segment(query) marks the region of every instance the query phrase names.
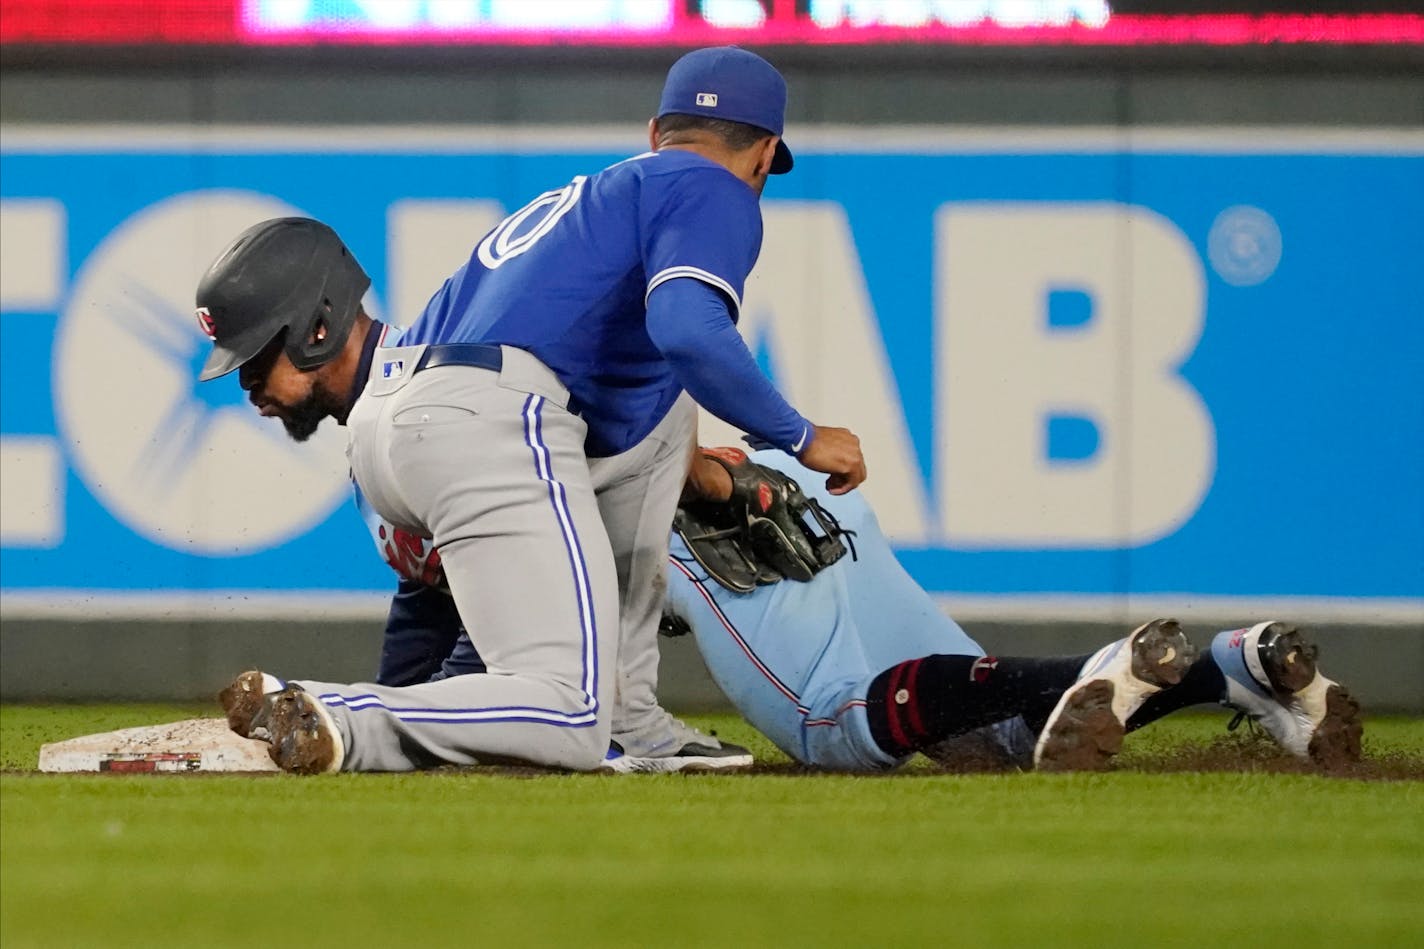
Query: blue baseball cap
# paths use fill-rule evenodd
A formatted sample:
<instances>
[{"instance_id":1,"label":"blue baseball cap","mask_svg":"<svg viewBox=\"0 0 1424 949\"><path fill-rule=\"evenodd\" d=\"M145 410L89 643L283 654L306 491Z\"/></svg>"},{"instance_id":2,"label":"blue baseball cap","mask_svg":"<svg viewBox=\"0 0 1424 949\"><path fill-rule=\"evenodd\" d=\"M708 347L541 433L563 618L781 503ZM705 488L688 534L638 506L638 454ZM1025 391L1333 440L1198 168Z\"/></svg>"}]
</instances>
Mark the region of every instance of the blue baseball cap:
<instances>
[{"instance_id":1,"label":"blue baseball cap","mask_svg":"<svg viewBox=\"0 0 1424 949\"><path fill-rule=\"evenodd\" d=\"M769 62L752 52L735 46L701 48L684 55L669 70L663 90L657 117L673 114L693 115L742 123L758 127L779 136L783 133L787 90L784 78ZM770 172L774 174L786 173L792 169L795 160L782 139L777 145Z\"/></svg>"}]
</instances>

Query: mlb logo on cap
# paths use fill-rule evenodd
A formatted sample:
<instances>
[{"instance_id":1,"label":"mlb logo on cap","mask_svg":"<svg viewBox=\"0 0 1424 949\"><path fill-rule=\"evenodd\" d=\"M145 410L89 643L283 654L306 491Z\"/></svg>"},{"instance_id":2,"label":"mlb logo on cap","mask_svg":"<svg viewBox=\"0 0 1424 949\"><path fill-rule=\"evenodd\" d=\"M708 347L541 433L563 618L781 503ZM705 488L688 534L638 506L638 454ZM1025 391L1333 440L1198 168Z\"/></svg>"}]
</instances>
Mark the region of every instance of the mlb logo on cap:
<instances>
[{"instance_id":1,"label":"mlb logo on cap","mask_svg":"<svg viewBox=\"0 0 1424 949\"><path fill-rule=\"evenodd\" d=\"M672 114L702 115L710 118L750 125L778 136L782 136L787 95L785 80L769 62L748 50L733 46L697 49L681 57L668 71L656 117ZM775 175L792 169L793 157L784 140L779 140L770 171Z\"/></svg>"}]
</instances>

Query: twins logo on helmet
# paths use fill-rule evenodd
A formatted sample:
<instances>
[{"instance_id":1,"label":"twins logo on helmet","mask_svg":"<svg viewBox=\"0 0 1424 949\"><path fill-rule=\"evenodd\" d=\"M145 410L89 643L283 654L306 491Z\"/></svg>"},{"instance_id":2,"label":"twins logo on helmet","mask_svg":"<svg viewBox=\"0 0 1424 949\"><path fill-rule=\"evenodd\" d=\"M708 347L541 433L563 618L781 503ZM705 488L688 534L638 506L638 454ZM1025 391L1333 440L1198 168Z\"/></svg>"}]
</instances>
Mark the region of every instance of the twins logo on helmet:
<instances>
[{"instance_id":1,"label":"twins logo on helmet","mask_svg":"<svg viewBox=\"0 0 1424 949\"><path fill-rule=\"evenodd\" d=\"M196 318L201 331L211 340L216 340L216 325L208 307L198 307L196 311Z\"/></svg>"}]
</instances>

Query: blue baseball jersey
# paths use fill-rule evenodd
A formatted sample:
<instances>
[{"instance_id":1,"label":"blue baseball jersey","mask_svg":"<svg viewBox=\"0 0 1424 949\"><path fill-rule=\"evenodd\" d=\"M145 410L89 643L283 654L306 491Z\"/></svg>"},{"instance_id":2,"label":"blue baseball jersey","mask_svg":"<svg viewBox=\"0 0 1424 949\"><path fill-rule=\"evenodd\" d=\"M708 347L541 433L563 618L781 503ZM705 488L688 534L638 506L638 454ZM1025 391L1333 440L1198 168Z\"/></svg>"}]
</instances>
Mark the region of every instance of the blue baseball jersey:
<instances>
[{"instance_id":1,"label":"blue baseball jersey","mask_svg":"<svg viewBox=\"0 0 1424 949\"><path fill-rule=\"evenodd\" d=\"M454 342L502 343L529 351L547 365L570 391L573 407L588 425L587 452L592 456L610 456L637 444L663 417L684 388L646 328L647 299L662 283L688 277L718 290L735 320L746 280L761 250L762 224L757 193L720 164L689 151L673 149L639 155L542 195L507 218L480 241L467 263L445 282L401 339L402 345Z\"/></svg>"},{"instance_id":2,"label":"blue baseball jersey","mask_svg":"<svg viewBox=\"0 0 1424 949\"><path fill-rule=\"evenodd\" d=\"M687 621L712 677L745 718L789 756L802 763L840 770L866 770L890 767L900 762L880 749L871 736L865 712L867 688L879 673L902 662L932 654L983 656L984 652L901 567L860 492L833 497L824 488L825 477L808 470L780 451L759 451L751 459L788 474L854 534L855 558L848 554L807 582L782 581L739 595L707 577L676 532L671 541L667 611ZM993 739L1008 744L995 730Z\"/></svg>"}]
</instances>

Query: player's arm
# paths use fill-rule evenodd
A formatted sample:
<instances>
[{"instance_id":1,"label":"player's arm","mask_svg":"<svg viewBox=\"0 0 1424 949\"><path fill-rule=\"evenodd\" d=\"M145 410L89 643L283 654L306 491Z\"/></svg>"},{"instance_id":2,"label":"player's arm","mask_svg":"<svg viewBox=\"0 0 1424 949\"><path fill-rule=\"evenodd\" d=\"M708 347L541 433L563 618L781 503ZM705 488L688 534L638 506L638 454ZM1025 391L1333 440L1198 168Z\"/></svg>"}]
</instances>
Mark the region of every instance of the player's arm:
<instances>
[{"instance_id":1,"label":"player's arm","mask_svg":"<svg viewBox=\"0 0 1424 949\"><path fill-rule=\"evenodd\" d=\"M858 440L848 430L815 426L793 409L763 374L734 326L744 282L760 251L761 221L756 194L723 169L702 169L678 176L650 178L640 213L644 264L649 280L646 327L652 341L666 357L680 383L705 409L748 433L799 458L808 467L830 475L826 486L836 494L851 490L866 477Z\"/></svg>"},{"instance_id":2,"label":"player's arm","mask_svg":"<svg viewBox=\"0 0 1424 949\"><path fill-rule=\"evenodd\" d=\"M688 277L670 280L658 285L648 296L647 330L652 341L666 357L680 383L698 403L722 419L786 451L797 454L808 445L813 425L788 404L760 369L738 333L721 292L701 280Z\"/></svg>"},{"instance_id":3,"label":"player's arm","mask_svg":"<svg viewBox=\"0 0 1424 949\"><path fill-rule=\"evenodd\" d=\"M462 631L461 622L452 597L446 592L403 577L393 597L388 615L377 680L381 685L404 686L425 682L441 669L442 663L451 654Z\"/></svg>"},{"instance_id":4,"label":"player's arm","mask_svg":"<svg viewBox=\"0 0 1424 949\"><path fill-rule=\"evenodd\" d=\"M791 407L762 372L736 330L725 296L708 283L689 277L663 281L649 294L647 325L650 338L667 359L679 381L698 403L720 418L758 438L799 458L807 467L831 475L827 487L835 495L849 491L865 480L866 469L858 438L846 429L813 425Z\"/></svg>"},{"instance_id":5,"label":"player's arm","mask_svg":"<svg viewBox=\"0 0 1424 949\"><path fill-rule=\"evenodd\" d=\"M730 499L733 488L732 478L726 467L709 457L706 449L694 444L691 450L691 457L680 503L700 501L713 502L724 502Z\"/></svg>"}]
</instances>

